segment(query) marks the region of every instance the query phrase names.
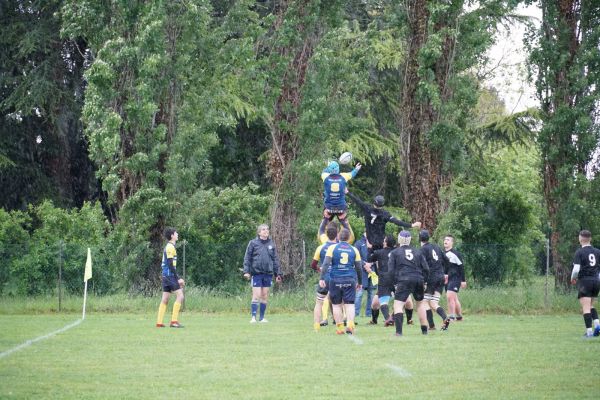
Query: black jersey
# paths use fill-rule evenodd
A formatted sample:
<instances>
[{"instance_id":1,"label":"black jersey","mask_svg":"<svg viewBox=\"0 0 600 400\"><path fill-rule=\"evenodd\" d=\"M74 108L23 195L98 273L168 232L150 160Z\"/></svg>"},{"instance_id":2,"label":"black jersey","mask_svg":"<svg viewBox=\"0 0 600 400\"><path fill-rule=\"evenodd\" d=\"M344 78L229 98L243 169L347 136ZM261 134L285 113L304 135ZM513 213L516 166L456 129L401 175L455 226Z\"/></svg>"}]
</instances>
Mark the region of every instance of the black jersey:
<instances>
[{"instance_id":1,"label":"black jersey","mask_svg":"<svg viewBox=\"0 0 600 400\"><path fill-rule=\"evenodd\" d=\"M421 247L421 251L423 254L428 264L430 270L429 275L430 278L436 278L443 277L444 273L444 260L448 260L445 254L437 244L426 243Z\"/></svg>"},{"instance_id":2,"label":"black jersey","mask_svg":"<svg viewBox=\"0 0 600 400\"><path fill-rule=\"evenodd\" d=\"M429 267L420 250L409 246L401 246L394 249L389 255L388 267L390 272L392 273L396 282L412 280L427 280L429 273Z\"/></svg>"},{"instance_id":3,"label":"black jersey","mask_svg":"<svg viewBox=\"0 0 600 400\"><path fill-rule=\"evenodd\" d=\"M388 222L391 222L399 226L410 228L411 224L401 221L394 217L387 211L381 208L377 208L364 202L355 195L348 191L348 196L360 207L364 217L366 234L368 240L377 248L382 248L385 232L385 227Z\"/></svg>"},{"instance_id":4,"label":"black jersey","mask_svg":"<svg viewBox=\"0 0 600 400\"><path fill-rule=\"evenodd\" d=\"M448 281L460 280L460 282L466 282L463 258L461 254L453 248L446 251L445 252L444 267L444 271L447 276L448 274Z\"/></svg>"},{"instance_id":5,"label":"black jersey","mask_svg":"<svg viewBox=\"0 0 600 400\"><path fill-rule=\"evenodd\" d=\"M393 284L394 280L392 275L389 269L389 254L395 249L386 247L381 249L376 250L369 255L369 262L377 262L377 272L379 276L379 284L382 285Z\"/></svg>"},{"instance_id":6,"label":"black jersey","mask_svg":"<svg viewBox=\"0 0 600 400\"><path fill-rule=\"evenodd\" d=\"M575 265L579 265L580 267L578 275L579 279L593 277L598 278L600 271L600 250L590 245L586 245L577 250L574 257L573 264Z\"/></svg>"}]
</instances>

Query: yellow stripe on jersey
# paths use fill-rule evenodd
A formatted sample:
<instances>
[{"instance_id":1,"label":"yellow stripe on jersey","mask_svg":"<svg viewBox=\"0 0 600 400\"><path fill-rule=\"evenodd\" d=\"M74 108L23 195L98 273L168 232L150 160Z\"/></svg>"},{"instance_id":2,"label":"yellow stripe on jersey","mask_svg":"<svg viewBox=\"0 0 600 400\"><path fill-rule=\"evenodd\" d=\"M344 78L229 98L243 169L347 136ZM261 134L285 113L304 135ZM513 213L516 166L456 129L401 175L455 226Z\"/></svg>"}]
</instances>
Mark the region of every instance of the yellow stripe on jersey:
<instances>
[{"instance_id":1,"label":"yellow stripe on jersey","mask_svg":"<svg viewBox=\"0 0 600 400\"><path fill-rule=\"evenodd\" d=\"M355 253L355 261L361 261L360 253L359 252L357 248L353 247L352 247Z\"/></svg>"},{"instance_id":2,"label":"yellow stripe on jersey","mask_svg":"<svg viewBox=\"0 0 600 400\"><path fill-rule=\"evenodd\" d=\"M176 249L174 244L169 242L170 243L167 243L165 250L167 259L172 258L173 260L173 266L176 267L177 255Z\"/></svg>"},{"instance_id":3,"label":"yellow stripe on jersey","mask_svg":"<svg viewBox=\"0 0 600 400\"><path fill-rule=\"evenodd\" d=\"M313 258L315 260L320 261L320 253L324 245L325 244L322 244L316 249Z\"/></svg>"}]
</instances>

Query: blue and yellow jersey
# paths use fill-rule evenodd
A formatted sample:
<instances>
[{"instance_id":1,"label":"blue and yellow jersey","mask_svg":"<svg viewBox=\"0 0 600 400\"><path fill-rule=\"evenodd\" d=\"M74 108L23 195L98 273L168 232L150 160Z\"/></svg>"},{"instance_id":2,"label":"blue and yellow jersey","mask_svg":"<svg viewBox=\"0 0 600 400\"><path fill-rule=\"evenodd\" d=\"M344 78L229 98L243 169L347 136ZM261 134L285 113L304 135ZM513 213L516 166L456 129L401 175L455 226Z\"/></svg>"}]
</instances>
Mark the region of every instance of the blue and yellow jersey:
<instances>
[{"instance_id":1,"label":"blue and yellow jersey","mask_svg":"<svg viewBox=\"0 0 600 400\"><path fill-rule=\"evenodd\" d=\"M324 171L321 176L324 183L324 205L326 209L345 209L347 205L345 199L345 190L348 181L352 180L353 173L330 174Z\"/></svg>"},{"instance_id":2,"label":"blue and yellow jersey","mask_svg":"<svg viewBox=\"0 0 600 400\"><path fill-rule=\"evenodd\" d=\"M326 244L329 240L325 231L320 228L318 234L318 239L321 244ZM353 230L349 222L348 221L348 225L350 233L350 237L348 241L348 243L354 243L355 241L355 236L353 232Z\"/></svg>"},{"instance_id":3,"label":"blue and yellow jersey","mask_svg":"<svg viewBox=\"0 0 600 400\"><path fill-rule=\"evenodd\" d=\"M162 275L166 277L174 275L175 270L177 262L177 254L175 246L172 242L168 242L163 252L163 256L161 265L162 269ZM172 259L173 270L171 270L167 259Z\"/></svg>"},{"instance_id":4,"label":"blue and yellow jersey","mask_svg":"<svg viewBox=\"0 0 600 400\"><path fill-rule=\"evenodd\" d=\"M315 260L321 264L322 264L325 258L327 250L331 247L331 246L336 244L336 242L327 241L318 247L317 248L313 256L313 260ZM325 280L329 280L329 271L327 271Z\"/></svg>"},{"instance_id":5,"label":"blue and yellow jersey","mask_svg":"<svg viewBox=\"0 0 600 400\"><path fill-rule=\"evenodd\" d=\"M331 279L336 278L357 278L355 267L355 263L361 262L360 254L358 250L347 242L342 242L328 248L325 257L331 257L331 262L330 275Z\"/></svg>"}]
</instances>

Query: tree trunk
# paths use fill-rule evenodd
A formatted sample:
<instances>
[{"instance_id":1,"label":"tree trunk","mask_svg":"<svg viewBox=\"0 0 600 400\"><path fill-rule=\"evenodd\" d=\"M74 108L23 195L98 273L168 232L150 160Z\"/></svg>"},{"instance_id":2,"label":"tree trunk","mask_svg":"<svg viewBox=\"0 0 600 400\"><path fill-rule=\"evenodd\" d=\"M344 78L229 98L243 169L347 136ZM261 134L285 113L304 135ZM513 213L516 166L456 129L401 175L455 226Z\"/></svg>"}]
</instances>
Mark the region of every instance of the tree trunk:
<instances>
[{"instance_id":1,"label":"tree trunk","mask_svg":"<svg viewBox=\"0 0 600 400\"><path fill-rule=\"evenodd\" d=\"M419 53L428 40L428 25L430 16L426 0L413 0L408 2L407 8L410 36L408 53L404 75L404 85L402 95L402 119L400 129L400 140L399 144L404 174L400 179L404 197L404 205L414 219L422 222L425 228L432 230L437 226L437 216L441 209L440 191L450 178L443 173L441 157L430 148L426 135L438 118L439 114L429 100L420 100L417 91L420 78ZM454 39L448 36L443 45L443 53L433 69L442 99L448 99L451 95L447 88L448 77L450 73L454 43ZM444 26L436 24L435 30L441 30Z\"/></svg>"},{"instance_id":2,"label":"tree trunk","mask_svg":"<svg viewBox=\"0 0 600 400\"><path fill-rule=\"evenodd\" d=\"M282 83L281 92L275 103L273 122L271 127L272 139L272 146L268 163L268 170L275 195L275 199L271 214L271 225L273 238L277 246L283 273L287 275L295 275L300 271L301 249L300 235L298 231L298 214L294 205L294 198L291 189L295 179L290 165L297 159L299 138L296 131L298 122L298 112L302 98L302 91L305 81L308 65L317 41L317 31L299 22L297 27L298 35L304 38L300 44L292 47L283 47L278 50L281 56L292 55L292 59L288 63L281 81ZM283 15L287 10L287 5L283 4L275 24L278 28L283 22ZM307 16L303 14L309 0L298 6L300 20Z\"/></svg>"}]
</instances>

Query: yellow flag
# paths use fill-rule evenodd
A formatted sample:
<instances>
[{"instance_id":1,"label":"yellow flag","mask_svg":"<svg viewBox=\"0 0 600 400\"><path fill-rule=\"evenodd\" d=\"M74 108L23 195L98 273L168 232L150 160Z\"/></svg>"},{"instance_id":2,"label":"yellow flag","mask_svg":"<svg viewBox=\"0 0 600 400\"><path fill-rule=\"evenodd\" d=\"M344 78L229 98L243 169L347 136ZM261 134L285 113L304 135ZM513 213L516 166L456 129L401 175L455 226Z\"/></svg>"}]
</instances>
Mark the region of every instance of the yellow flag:
<instances>
[{"instance_id":1,"label":"yellow flag","mask_svg":"<svg viewBox=\"0 0 600 400\"><path fill-rule=\"evenodd\" d=\"M87 255L87 260L85 265L84 282L87 282L91 277L92 279L92 267L91 252L90 248L88 248Z\"/></svg>"}]
</instances>

